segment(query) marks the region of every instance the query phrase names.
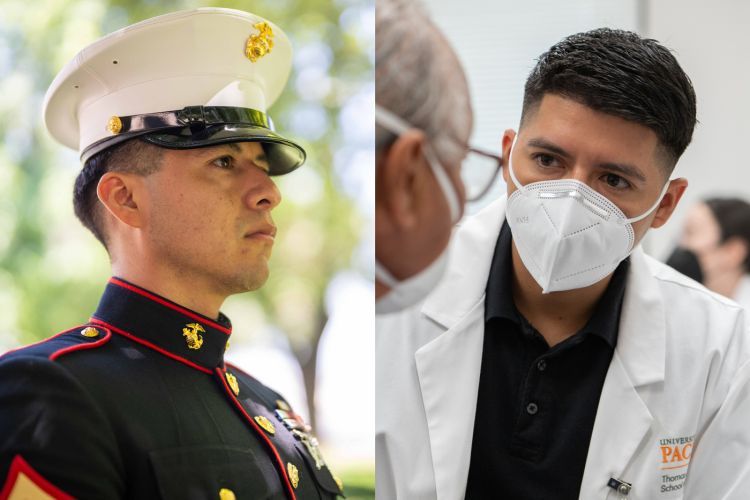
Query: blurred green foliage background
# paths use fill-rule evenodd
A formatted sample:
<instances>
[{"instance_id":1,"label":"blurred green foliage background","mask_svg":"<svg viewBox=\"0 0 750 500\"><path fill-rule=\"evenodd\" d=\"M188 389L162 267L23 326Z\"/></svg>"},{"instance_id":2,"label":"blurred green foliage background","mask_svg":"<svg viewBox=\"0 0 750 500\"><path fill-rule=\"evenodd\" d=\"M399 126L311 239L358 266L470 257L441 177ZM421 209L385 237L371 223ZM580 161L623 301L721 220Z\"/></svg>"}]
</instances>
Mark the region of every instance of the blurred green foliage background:
<instances>
[{"instance_id":1,"label":"blurred green foliage background","mask_svg":"<svg viewBox=\"0 0 750 500\"><path fill-rule=\"evenodd\" d=\"M102 35L141 20L175 10L211 6L242 9L266 17L284 29L295 48L294 68L285 93L269 111L279 131L300 141L308 153L308 164L293 174L276 180L285 199L273 215L280 229L271 263L271 279L260 291L231 299L245 311L242 321L257 325L270 325L284 332L304 375L308 403L314 425L318 342L329 317L326 294L330 280L343 269L370 276L373 256L372 213L374 203L372 138L374 23L374 0L257 0L251 1L141 0L0 0L0 223L0 351L46 337L84 321L95 308L110 272L106 252L75 220L72 209L72 184L80 165L76 153L53 143L40 120L44 93L55 75L78 51ZM360 462L355 466L337 465L350 498L373 498L374 465ZM372 437L373 429L362 429Z\"/></svg>"}]
</instances>

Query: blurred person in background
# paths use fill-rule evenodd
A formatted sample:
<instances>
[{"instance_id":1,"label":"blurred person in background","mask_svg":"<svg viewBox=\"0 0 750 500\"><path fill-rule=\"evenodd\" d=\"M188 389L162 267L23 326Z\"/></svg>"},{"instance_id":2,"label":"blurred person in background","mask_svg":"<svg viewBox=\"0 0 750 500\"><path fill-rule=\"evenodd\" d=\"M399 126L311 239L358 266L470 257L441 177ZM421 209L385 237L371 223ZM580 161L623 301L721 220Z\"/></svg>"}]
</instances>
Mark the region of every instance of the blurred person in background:
<instances>
[{"instance_id":1,"label":"blurred person in background","mask_svg":"<svg viewBox=\"0 0 750 500\"><path fill-rule=\"evenodd\" d=\"M745 307L750 307L750 226L750 203L742 199L713 197L693 205L687 215L679 245L668 259L667 264L702 283L708 288L734 300Z\"/></svg>"},{"instance_id":2,"label":"blurred person in background","mask_svg":"<svg viewBox=\"0 0 750 500\"><path fill-rule=\"evenodd\" d=\"M90 321L35 344L7 353L0 358L0 477L2 498L335 498L343 492L323 459L312 431L282 396L224 360L233 325L220 309L228 296L259 289L269 277L268 263L277 230L271 214L282 199L272 177L290 173L304 164L306 153L297 143L275 132L266 111L282 93L291 68L292 47L284 31L259 16L237 10L209 8L171 13L117 31L88 46L64 67L50 86L45 101L45 121L51 136L80 153L83 166L74 186L74 209L79 219L107 249L113 274Z\"/></svg>"},{"instance_id":3,"label":"blurred person in background","mask_svg":"<svg viewBox=\"0 0 750 500\"><path fill-rule=\"evenodd\" d=\"M472 130L473 116L466 78L459 60L444 36L427 15L421 2L406 0L378 0L376 7L376 310L378 314L392 313L410 306L423 299L440 279L448 261L448 244L452 229L462 215L465 201L476 199L486 192L500 168L500 157L469 147L468 141Z\"/></svg>"}]
</instances>

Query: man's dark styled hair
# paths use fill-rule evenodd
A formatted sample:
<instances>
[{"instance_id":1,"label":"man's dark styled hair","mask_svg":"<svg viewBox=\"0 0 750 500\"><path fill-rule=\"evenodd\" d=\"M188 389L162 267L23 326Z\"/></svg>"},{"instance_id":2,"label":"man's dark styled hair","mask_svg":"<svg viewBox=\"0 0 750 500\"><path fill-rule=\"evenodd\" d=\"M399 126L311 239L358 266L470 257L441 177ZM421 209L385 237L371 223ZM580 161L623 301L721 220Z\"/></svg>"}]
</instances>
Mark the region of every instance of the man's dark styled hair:
<instances>
[{"instance_id":1,"label":"man's dark styled hair","mask_svg":"<svg viewBox=\"0 0 750 500\"><path fill-rule=\"evenodd\" d=\"M127 172L146 176L156 171L160 166L163 149L137 137L111 147L89 158L75 180L73 198L74 212L83 225L92 232L97 239L107 248L107 237L104 230L103 213L105 209L99 200L96 192L99 181L106 172Z\"/></svg>"},{"instance_id":2,"label":"man's dark styled hair","mask_svg":"<svg viewBox=\"0 0 750 500\"><path fill-rule=\"evenodd\" d=\"M594 110L646 126L655 132L664 151L670 172L690 142L696 122L696 100L694 90L690 80L670 51L653 39L645 39L632 32L603 28L568 36L541 55L526 82L521 124L528 114L535 111L545 94L553 94L574 100Z\"/></svg>"}]
</instances>

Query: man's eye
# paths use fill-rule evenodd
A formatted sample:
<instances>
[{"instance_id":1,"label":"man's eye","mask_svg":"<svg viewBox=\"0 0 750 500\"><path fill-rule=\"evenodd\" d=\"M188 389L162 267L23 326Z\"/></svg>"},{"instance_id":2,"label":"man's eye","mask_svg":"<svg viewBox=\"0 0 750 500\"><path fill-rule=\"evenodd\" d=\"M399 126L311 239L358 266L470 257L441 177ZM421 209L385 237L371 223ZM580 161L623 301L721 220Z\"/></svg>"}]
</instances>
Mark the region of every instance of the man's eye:
<instances>
[{"instance_id":1,"label":"man's eye","mask_svg":"<svg viewBox=\"0 0 750 500\"><path fill-rule=\"evenodd\" d=\"M615 174L605 174L604 179L607 185L615 189L626 189L630 187L630 183L620 176Z\"/></svg>"},{"instance_id":2,"label":"man's eye","mask_svg":"<svg viewBox=\"0 0 750 500\"><path fill-rule=\"evenodd\" d=\"M233 158L229 156L224 156L214 160L212 163L216 166L223 169L231 169L233 166Z\"/></svg>"},{"instance_id":3,"label":"man's eye","mask_svg":"<svg viewBox=\"0 0 750 500\"><path fill-rule=\"evenodd\" d=\"M539 154L534 155L534 159L539 166L545 168L549 168L556 167L558 163L555 157L547 154L541 153L537 153Z\"/></svg>"}]
</instances>

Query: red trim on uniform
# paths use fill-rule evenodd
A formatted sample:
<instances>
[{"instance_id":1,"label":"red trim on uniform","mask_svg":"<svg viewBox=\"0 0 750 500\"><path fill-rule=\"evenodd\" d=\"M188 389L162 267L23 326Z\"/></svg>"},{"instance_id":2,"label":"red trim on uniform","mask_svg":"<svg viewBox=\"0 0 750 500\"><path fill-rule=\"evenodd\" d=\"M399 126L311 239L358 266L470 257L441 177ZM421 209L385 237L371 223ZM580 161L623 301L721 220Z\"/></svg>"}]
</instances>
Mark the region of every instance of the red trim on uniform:
<instances>
[{"instance_id":1,"label":"red trim on uniform","mask_svg":"<svg viewBox=\"0 0 750 500\"><path fill-rule=\"evenodd\" d=\"M11 353L19 350L24 349L43 344L65 334L66 334L75 330L78 328L83 328L86 326L81 326L69 329L56 334L46 339L41 340L30 344L17 347L7 351L0 356L1 357Z\"/></svg>"},{"instance_id":2,"label":"red trim on uniform","mask_svg":"<svg viewBox=\"0 0 750 500\"><path fill-rule=\"evenodd\" d=\"M12 460L5 484L0 492L0 500L6 500L12 491L17 481L19 475L22 473L28 477L33 483L46 493L57 500L75 500L73 497L59 489L46 479L26 462L21 455L16 455Z\"/></svg>"},{"instance_id":3,"label":"red trim on uniform","mask_svg":"<svg viewBox=\"0 0 750 500\"><path fill-rule=\"evenodd\" d=\"M50 355L49 359L53 361L59 357L70 352L71 352L99 347L109 341L111 337L111 332L106 328L101 328L106 331L104 337L93 342L89 342L81 344L74 345L59 349Z\"/></svg>"},{"instance_id":4,"label":"red trim on uniform","mask_svg":"<svg viewBox=\"0 0 750 500\"><path fill-rule=\"evenodd\" d=\"M174 303L158 296L141 288L118 279L118 278L113 277L108 281L115 285L125 288L149 299L183 314L197 321L198 321L210 324L213 328L217 329L228 335L232 334L230 329L206 317L198 314Z\"/></svg>"},{"instance_id":5,"label":"red trim on uniform","mask_svg":"<svg viewBox=\"0 0 750 500\"><path fill-rule=\"evenodd\" d=\"M188 360L172 353L150 342L114 326L97 318L93 317L89 320L95 324L103 326L135 342L139 343L175 360L205 373L211 374L212 371Z\"/></svg>"},{"instance_id":6,"label":"red trim on uniform","mask_svg":"<svg viewBox=\"0 0 750 500\"><path fill-rule=\"evenodd\" d=\"M246 411L228 385L225 374L219 367L215 370L219 377L225 390L236 406L244 416L257 435L261 437L272 453L276 461L278 468L281 472L282 479L289 495L290 500L296 500L296 496L287 474L286 467L277 450L271 441L254 420Z\"/></svg>"}]
</instances>

